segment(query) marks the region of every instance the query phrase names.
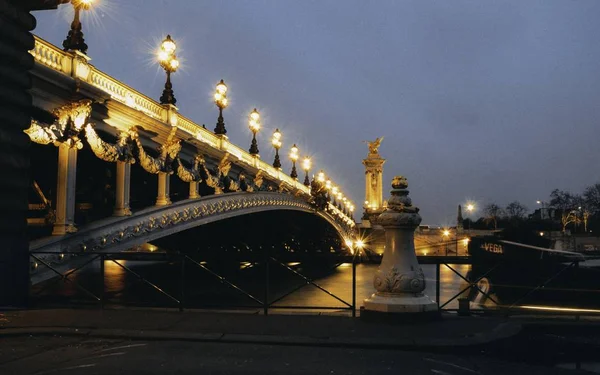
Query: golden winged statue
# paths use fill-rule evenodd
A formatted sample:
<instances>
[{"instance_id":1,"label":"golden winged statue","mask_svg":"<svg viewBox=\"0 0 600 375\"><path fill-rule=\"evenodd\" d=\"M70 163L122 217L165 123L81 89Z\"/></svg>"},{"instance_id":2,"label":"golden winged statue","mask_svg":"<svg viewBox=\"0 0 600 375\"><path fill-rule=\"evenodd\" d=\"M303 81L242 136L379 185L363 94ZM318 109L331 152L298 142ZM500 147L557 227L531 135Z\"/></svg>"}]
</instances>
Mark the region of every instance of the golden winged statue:
<instances>
[{"instance_id":1,"label":"golden winged statue","mask_svg":"<svg viewBox=\"0 0 600 375\"><path fill-rule=\"evenodd\" d=\"M377 155L378 153L378 148L380 147L382 140L383 142L384 137L380 137L375 140L376 141L369 142L371 141L363 141L368 144L369 149L369 153L372 154Z\"/></svg>"}]
</instances>

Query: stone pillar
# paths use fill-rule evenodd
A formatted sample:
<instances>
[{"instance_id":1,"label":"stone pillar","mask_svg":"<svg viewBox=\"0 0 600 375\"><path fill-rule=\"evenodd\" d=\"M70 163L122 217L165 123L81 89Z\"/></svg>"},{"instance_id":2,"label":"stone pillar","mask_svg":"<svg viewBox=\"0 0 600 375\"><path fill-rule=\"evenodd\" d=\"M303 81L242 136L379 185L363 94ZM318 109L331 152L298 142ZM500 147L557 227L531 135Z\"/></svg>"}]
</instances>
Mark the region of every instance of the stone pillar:
<instances>
[{"instance_id":1,"label":"stone pillar","mask_svg":"<svg viewBox=\"0 0 600 375\"><path fill-rule=\"evenodd\" d=\"M400 175L393 178L391 196L386 211L379 215L377 222L384 228L386 244L381 264L374 278L374 286L377 292L364 301L365 316L381 314L398 317L426 313L437 316L438 312L437 305L427 296L423 294L426 284L424 273L418 263L414 249L414 231L422 221L417 208L412 206L407 189L408 185L406 179Z\"/></svg>"},{"instance_id":2,"label":"stone pillar","mask_svg":"<svg viewBox=\"0 0 600 375\"><path fill-rule=\"evenodd\" d=\"M380 213L383 209L383 165L385 162L385 158L384 160L376 149L374 152L370 152L366 159L363 159L363 164L365 167L365 216L369 216L369 213Z\"/></svg>"},{"instance_id":3,"label":"stone pillar","mask_svg":"<svg viewBox=\"0 0 600 375\"><path fill-rule=\"evenodd\" d=\"M198 183L199 182L193 181L189 183L189 199L196 199L200 197L200 196L198 193Z\"/></svg>"},{"instance_id":4,"label":"stone pillar","mask_svg":"<svg viewBox=\"0 0 600 375\"><path fill-rule=\"evenodd\" d=\"M75 208L76 169L77 159L77 148L68 146L66 143L61 143L59 146L57 183L56 198L56 218L52 235L62 235L69 233L76 232L74 220Z\"/></svg>"},{"instance_id":5,"label":"stone pillar","mask_svg":"<svg viewBox=\"0 0 600 375\"><path fill-rule=\"evenodd\" d=\"M128 216L132 214L129 206L130 196L130 184L131 164L124 161L116 161L116 193L115 206L113 216Z\"/></svg>"},{"instance_id":6,"label":"stone pillar","mask_svg":"<svg viewBox=\"0 0 600 375\"><path fill-rule=\"evenodd\" d=\"M158 172L158 193L156 202L156 206L163 206L168 205L172 203L170 199L170 174L163 172Z\"/></svg>"}]
</instances>

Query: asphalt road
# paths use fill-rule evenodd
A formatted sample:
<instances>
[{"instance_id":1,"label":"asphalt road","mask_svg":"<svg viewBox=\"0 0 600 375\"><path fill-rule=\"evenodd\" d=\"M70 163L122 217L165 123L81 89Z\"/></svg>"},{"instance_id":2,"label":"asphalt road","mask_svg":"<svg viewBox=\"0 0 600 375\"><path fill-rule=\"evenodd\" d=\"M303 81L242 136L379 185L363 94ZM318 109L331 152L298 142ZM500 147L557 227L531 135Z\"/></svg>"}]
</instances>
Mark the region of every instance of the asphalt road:
<instances>
[{"instance_id":1,"label":"asphalt road","mask_svg":"<svg viewBox=\"0 0 600 375\"><path fill-rule=\"evenodd\" d=\"M208 343L177 341L138 341L95 339L76 337L29 337L4 338L0 342L0 375L51 374L195 374L412 374L464 375L485 374L527 374L531 375L574 374L574 371L538 366L532 366L493 359L484 355L438 354L408 351L328 348L319 347Z\"/></svg>"}]
</instances>

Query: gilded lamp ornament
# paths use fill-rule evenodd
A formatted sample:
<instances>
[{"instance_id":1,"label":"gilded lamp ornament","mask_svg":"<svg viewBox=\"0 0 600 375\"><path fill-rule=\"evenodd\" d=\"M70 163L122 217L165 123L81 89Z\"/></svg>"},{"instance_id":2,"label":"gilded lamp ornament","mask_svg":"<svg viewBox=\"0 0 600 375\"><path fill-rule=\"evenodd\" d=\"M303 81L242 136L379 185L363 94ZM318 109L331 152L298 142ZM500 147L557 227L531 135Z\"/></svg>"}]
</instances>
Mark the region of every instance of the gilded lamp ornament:
<instances>
[{"instance_id":1,"label":"gilded lamp ornament","mask_svg":"<svg viewBox=\"0 0 600 375\"><path fill-rule=\"evenodd\" d=\"M272 141L271 139L272 144L275 149L275 156L273 164L273 167L279 169L281 168L281 163L279 154L279 150L282 146L282 140L281 142L282 135L278 128L276 129L272 136Z\"/></svg>"},{"instance_id":2,"label":"gilded lamp ornament","mask_svg":"<svg viewBox=\"0 0 600 375\"><path fill-rule=\"evenodd\" d=\"M63 42L63 46L65 51L73 50L74 51L79 51L85 54L87 51L88 47L83 38L82 25L80 19L80 10L89 10L94 0L71 0L74 10L74 18L71 24L71 28L66 38Z\"/></svg>"},{"instance_id":3,"label":"gilded lamp ornament","mask_svg":"<svg viewBox=\"0 0 600 375\"><path fill-rule=\"evenodd\" d=\"M158 62L165 71L167 76L165 86L162 94L160 98L160 104L169 104L174 105L176 104L176 100L170 79L171 73L175 73L179 66L179 62L176 56L175 51L177 47L170 35L167 35L166 39L161 43L160 50L158 54Z\"/></svg>"},{"instance_id":4,"label":"gilded lamp ornament","mask_svg":"<svg viewBox=\"0 0 600 375\"><path fill-rule=\"evenodd\" d=\"M292 169L290 175L293 179L297 179L298 176L296 168L296 161L298 160L299 156L298 151L299 153L299 150L295 143L290 150L290 155L289 155L292 162Z\"/></svg>"},{"instance_id":5,"label":"gilded lamp ornament","mask_svg":"<svg viewBox=\"0 0 600 375\"><path fill-rule=\"evenodd\" d=\"M259 150L257 145L256 134L260 130L261 126L260 115L255 107L254 110L250 113L249 118L249 127L253 135L251 146L249 150L249 153L254 156L258 156Z\"/></svg>"},{"instance_id":6,"label":"gilded lamp ornament","mask_svg":"<svg viewBox=\"0 0 600 375\"><path fill-rule=\"evenodd\" d=\"M219 109L219 114L217 123L215 128L214 133L218 135L226 135L227 131L225 127L223 116L223 109L227 107L228 103L227 94L228 88L222 79L221 79L219 83L217 84L216 89L214 96L214 101Z\"/></svg>"},{"instance_id":7,"label":"gilded lamp ornament","mask_svg":"<svg viewBox=\"0 0 600 375\"><path fill-rule=\"evenodd\" d=\"M305 172L305 177L304 182L303 182L305 186L310 186L310 181L308 175L308 173L311 168L311 159L307 156L305 156L303 160L303 164L302 165L303 169Z\"/></svg>"}]
</instances>

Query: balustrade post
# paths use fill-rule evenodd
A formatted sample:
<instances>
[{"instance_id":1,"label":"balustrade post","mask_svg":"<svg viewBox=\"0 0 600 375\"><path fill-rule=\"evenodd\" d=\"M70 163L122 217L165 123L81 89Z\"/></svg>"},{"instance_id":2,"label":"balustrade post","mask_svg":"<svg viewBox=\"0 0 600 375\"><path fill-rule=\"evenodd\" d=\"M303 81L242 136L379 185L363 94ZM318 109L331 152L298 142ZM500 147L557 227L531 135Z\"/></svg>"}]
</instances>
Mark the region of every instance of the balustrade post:
<instances>
[{"instance_id":1,"label":"balustrade post","mask_svg":"<svg viewBox=\"0 0 600 375\"><path fill-rule=\"evenodd\" d=\"M193 181L189 183L189 199L196 199L200 197L200 196L198 193L198 183L197 181Z\"/></svg>"},{"instance_id":2,"label":"balustrade post","mask_svg":"<svg viewBox=\"0 0 600 375\"><path fill-rule=\"evenodd\" d=\"M130 184L131 164L123 161L116 161L116 195L114 212L113 216L128 216L132 214L129 206L130 196Z\"/></svg>"},{"instance_id":3,"label":"balustrade post","mask_svg":"<svg viewBox=\"0 0 600 375\"><path fill-rule=\"evenodd\" d=\"M156 202L156 206L162 206L169 205L172 203L170 199L170 176L168 173L160 172L158 174L158 193Z\"/></svg>"},{"instance_id":4,"label":"balustrade post","mask_svg":"<svg viewBox=\"0 0 600 375\"><path fill-rule=\"evenodd\" d=\"M76 172L77 156L77 148L71 147L65 143L61 143L58 147L59 148L57 181L56 202L56 217L52 235L62 235L69 233L76 232L75 222L74 224L75 204Z\"/></svg>"}]
</instances>

